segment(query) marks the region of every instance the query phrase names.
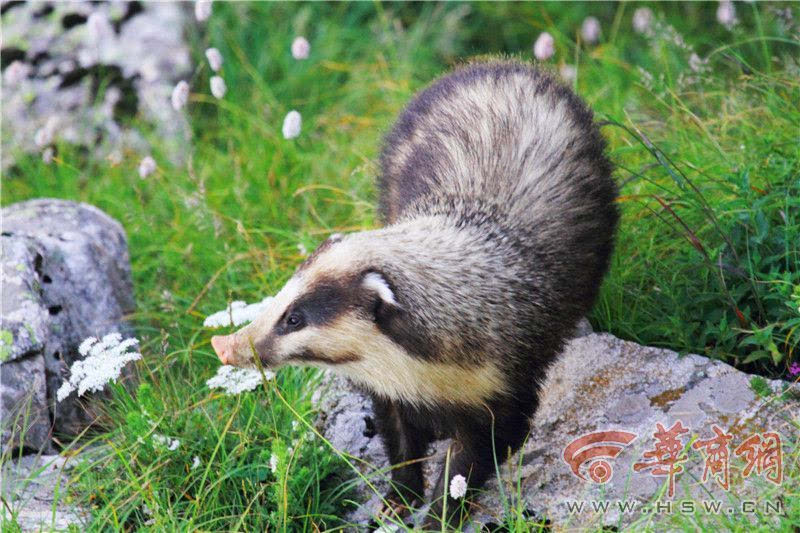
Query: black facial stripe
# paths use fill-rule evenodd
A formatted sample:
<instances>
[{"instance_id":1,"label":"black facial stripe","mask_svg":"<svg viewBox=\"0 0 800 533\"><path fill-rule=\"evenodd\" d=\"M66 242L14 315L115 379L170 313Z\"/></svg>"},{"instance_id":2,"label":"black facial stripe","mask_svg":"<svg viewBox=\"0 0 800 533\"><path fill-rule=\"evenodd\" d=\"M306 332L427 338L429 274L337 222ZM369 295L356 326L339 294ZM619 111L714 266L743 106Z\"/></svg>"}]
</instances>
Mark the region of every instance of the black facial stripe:
<instances>
[{"instance_id":1,"label":"black facial stripe","mask_svg":"<svg viewBox=\"0 0 800 533\"><path fill-rule=\"evenodd\" d=\"M318 283L289 306L289 312L300 312L308 325L319 326L330 323L340 316L354 304L354 294L346 289L341 283L330 280L326 280Z\"/></svg>"},{"instance_id":2,"label":"black facial stripe","mask_svg":"<svg viewBox=\"0 0 800 533\"><path fill-rule=\"evenodd\" d=\"M411 355L423 359L430 360L435 359L436 355L435 345L423 330L415 328L409 324L403 323L401 319L385 325L378 324L381 331L394 342L402 347Z\"/></svg>"},{"instance_id":3,"label":"black facial stripe","mask_svg":"<svg viewBox=\"0 0 800 533\"><path fill-rule=\"evenodd\" d=\"M354 354L346 354L340 358L334 359L326 357L309 350L306 350L301 353L288 358L293 361L310 362L316 362L331 365L338 365L353 362L360 360L360 357Z\"/></svg>"}]
</instances>

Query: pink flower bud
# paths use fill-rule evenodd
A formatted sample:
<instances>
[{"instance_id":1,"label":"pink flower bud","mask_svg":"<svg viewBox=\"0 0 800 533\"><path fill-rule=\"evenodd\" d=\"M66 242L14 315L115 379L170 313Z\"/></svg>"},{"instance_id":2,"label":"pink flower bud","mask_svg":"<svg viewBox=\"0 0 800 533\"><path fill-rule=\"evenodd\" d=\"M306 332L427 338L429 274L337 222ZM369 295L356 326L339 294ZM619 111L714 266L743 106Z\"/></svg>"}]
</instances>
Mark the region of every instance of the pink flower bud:
<instances>
[{"instance_id":1,"label":"pink flower bud","mask_svg":"<svg viewBox=\"0 0 800 533\"><path fill-rule=\"evenodd\" d=\"M592 16L591 16L584 19L581 28L581 36L584 42L591 44L595 44L599 40L601 32L601 28L599 20Z\"/></svg>"},{"instance_id":2,"label":"pink flower bud","mask_svg":"<svg viewBox=\"0 0 800 533\"><path fill-rule=\"evenodd\" d=\"M309 58L310 48L310 44L305 37L300 36L295 38L291 45L291 52L294 59L299 60L303 60Z\"/></svg>"},{"instance_id":3,"label":"pink flower bud","mask_svg":"<svg viewBox=\"0 0 800 533\"><path fill-rule=\"evenodd\" d=\"M184 80L182 80L177 83L172 92L171 97L171 102L172 106L176 111L179 110L185 106L188 100L189 94L189 84Z\"/></svg>"},{"instance_id":4,"label":"pink flower bud","mask_svg":"<svg viewBox=\"0 0 800 533\"><path fill-rule=\"evenodd\" d=\"M210 80L210 85L211 91L214 97L218 99L222 99L227 91L227 87L225 82L223 78L219 76L213 76Z\"/></svg>"},{"instance_id":5,"label":"pink flower bud","mask_svg":"<svg viewBox=\"0 0 800 533\"><path fill-rule=\"evenodd\" d=\"M298 137L301 131L302 122L302 118L299 112L295 110L291 110L286 116L283 123L282 132L285 139L290 139Z\"/></svg>"},{"instance_id":6,"label":"pink flower bud","mask_svg":"<svg viewBox=\"0 0 800 533\"><path fill-rule=\"evenodd\" d=\"M551 58L554 54L554 38L547 32L542 32L535 42L533 51L536 58L543 61Z\"/></svg>"},{"instance_id":7,"label":"pink flower bud","mask_svg":"<svg viewBox=\"0 0 800 533\"><path fill-rule=\"evenodd\" d=\"M221 54L218 49L214 48L210 48L206 50L205 54L210 66L211 70L215 72L218 72L222 66L223 62L223 58Z\"/></svg>"},{"instance_id":8,"label":"pink flower bud","mask_svg":"<svg viewBox=\"0 0 800 533\"><path fill-rule=\"evenodd\" d=\"M210 17L212 10L212 0L196 0L195 5L195 16L197 21L202 22L206 21Z\"/></svg>"}]
</instances>

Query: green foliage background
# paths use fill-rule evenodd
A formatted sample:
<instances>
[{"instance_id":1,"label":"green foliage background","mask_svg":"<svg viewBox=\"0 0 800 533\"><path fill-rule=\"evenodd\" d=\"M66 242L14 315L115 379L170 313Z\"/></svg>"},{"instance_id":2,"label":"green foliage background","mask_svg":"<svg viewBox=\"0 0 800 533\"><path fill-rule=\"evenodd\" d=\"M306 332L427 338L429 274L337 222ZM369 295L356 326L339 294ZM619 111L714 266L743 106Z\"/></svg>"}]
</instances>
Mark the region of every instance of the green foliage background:
<instances>
[{"instance_id":1,"label":"green foliage background","mask_svg":"<svg viewBox=\"0 0 800 533\"><path fill-rule=\"evenodd\" d=\"M187 165L172 166L160 151L159 139L149 136L159 168L153 176L141 180L135 171L142 154L127 153L119 166L88 158L72 146L60 145L56 161L48 166L35 156L23 157L3 180L2 205L44 195L94 203L122 222L128 234L138 306L134 320L142 341L141 385L134 395L118 387L108 410L107 430L92 437L105 453L76 472L72 494L92 509L92 529L262 530L267 529L317 530L342 526L352 469L310 430L315 373L305 370L285 370L259 392L231 398L209 391L204 384L218 366L201 320L235 298L253 302L277 291L302 259L298 244L310 250L332 232L354 231L375 226L374 176L382 134L413 93L452 66L475 55L504 54L531 60L531 45L542 30L555 35L556 55L540 65L557 73L565 64L577 67L574 88L596 112L615 164L623 216L613 265L591 318L594 328L642 343L705 354L771 377L786 376L791 363L800 360L800 206L798 9L791 3L736 3L739 24L730 31L715 20L716 3L649 4L656 15L651 35L636 34L630 24L634 9L646 4L618 3L423 3L216 3L208 24L187 30L198 67L191 80L192 149ZM221 49L228 94L220 101L210 96L204 51L209 45ZM598 45L582 44L578 28L586 15L598 16L604 32ZM303 132L295 141L281 138L282 119L291 108L303 113ZM288 49L295 35L306 35L312 46L309 60L294 61ZM181 439L181 446L171 453L151 444L154 432ZM265 467L273 453L279 458L276 472ZM698 72L689 65L694 52L702 62ZM796 505L786 524L799 524ZM195 456L203 466L191 469Z\"/></svg>"}]
</instances>

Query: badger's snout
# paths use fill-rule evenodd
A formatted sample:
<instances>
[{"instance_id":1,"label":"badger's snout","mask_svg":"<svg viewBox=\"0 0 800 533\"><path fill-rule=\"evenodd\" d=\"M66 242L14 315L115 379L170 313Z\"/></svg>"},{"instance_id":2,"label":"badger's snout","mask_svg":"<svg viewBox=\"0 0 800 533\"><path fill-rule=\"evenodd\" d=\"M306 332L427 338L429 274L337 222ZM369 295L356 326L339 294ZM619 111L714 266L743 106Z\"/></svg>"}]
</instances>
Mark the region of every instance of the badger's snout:
<instances>
[{"instance_id":1,"label":"badger's snout","mask_svg":"<svg viewBox=\"0 0 800 533\"><path fill-rule=\"evenodd\" d=\"M211 343L214 350L221 362L226 366L232 360L233 350L233 340L230 335L226 336L219 335L211 337Z\"/></svg>"},{"instance_id":2,"label":"badger's snout","mask_svg":"<svg viewBox=\"0 0 800 533\"><path fill-rule=\"evenodd\" d=\"M211 344L218 357L223 364L241 367L249 367L255 365L254 358L256 354L251 337L251 331L241 330L229 335L219 335L211 337ZM261 357L263 364L266 364L265 358Z\"/></svg>"}]
</instances>

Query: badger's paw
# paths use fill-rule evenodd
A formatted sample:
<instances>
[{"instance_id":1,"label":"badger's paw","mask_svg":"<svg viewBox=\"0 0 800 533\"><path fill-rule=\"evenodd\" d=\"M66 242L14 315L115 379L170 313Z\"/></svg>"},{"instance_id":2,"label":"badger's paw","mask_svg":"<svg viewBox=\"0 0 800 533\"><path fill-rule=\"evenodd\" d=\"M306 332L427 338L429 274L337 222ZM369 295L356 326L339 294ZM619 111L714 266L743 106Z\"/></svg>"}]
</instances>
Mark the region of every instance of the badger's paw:
<instances>
[{"instance_id":1,"label":"badger's paw","mask_svg":"<svg viewBox=\"0 0 800 533\"><path fill-rule=\"evenodd\" d=\"M374 515L369 527L372 530L379 529L383 531L391 530L391 525L398 525L405 522L406 519L410 518L413 509L410 506L414 504L417 500L408 501L403 499L398 493L392 490L384 496L382 503L378 510Z\"/></svg>"}]
</instances>

